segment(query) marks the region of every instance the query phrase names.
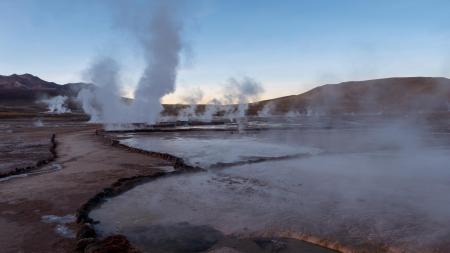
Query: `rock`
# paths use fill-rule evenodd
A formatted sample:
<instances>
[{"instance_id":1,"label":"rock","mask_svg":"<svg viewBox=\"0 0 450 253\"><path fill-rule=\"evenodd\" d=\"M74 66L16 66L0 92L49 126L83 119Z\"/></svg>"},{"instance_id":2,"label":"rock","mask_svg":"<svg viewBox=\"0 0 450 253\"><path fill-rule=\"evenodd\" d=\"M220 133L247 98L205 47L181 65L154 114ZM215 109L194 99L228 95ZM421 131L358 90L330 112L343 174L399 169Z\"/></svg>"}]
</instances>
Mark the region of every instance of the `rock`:
<instances>
[{"instance_id":1,"label":"rock","mask_svg":"<svg viewBox=\"0 0 450 253\"><path fill-rule=\"evenodd\" d=\"M79 229L77 233L76 238L78 240L86 238L96 238L96 233L95 231L89 224L85 223L85 225L84 223L80 229Z\"/></svg>"},{"instance_id":2,"label":"rock","mask_svg":"<svg viewBox=\"0 0 450 253\"><path fill-rule=\"evenodd\" d=\"M210 250L212 251L208 251L208 253L242 253L242 252L232 248L226 247L221 247L221 248Z\"/></svg>"},{"instance_id":3,"label":"rock","mask_svg":"<svg viewBox=\"0 0 450 253\"><path fill-rule=\"evenodd\" d=\"M110 236L98 242L92 244L88 244L85 249L84 253L140 253L140 251L139 251L132 246L125 236L121 235L113 235L115 236Z\"/></svg>"},{"instance_id":4,"label":"rock","mask_svg":"<svg viewBox=\"0 0 450 253\"><path fill-rule=\"evenodd\" d=\"M76 250L80 252L83 252L88 245L96 243L98 241L94 238L85 238L78 240L76 246Z\"/></svg>"},{"instance_id":5,"label":"rock","mask_svg":"<svg viewBox=\"0 0 450 253\"><path fill-rule=\"evenodd\" d=\"M279 252L286 248L287 246L286 242L285 242L281 240L266 238L258 238L253 240L260 248L265 250L269 248L270 252Z\"/></svg>"}]
</instances>

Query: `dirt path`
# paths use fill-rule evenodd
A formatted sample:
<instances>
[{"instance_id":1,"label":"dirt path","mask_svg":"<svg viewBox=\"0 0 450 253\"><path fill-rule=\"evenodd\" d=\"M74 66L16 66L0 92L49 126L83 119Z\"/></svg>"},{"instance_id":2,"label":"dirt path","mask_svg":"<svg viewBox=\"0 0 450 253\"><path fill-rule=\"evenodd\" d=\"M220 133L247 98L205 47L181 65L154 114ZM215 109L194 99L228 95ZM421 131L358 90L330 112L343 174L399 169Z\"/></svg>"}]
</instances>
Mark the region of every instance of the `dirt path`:
<instances>
[{"instance_id":1,"label":"dirt path","mask_svg":"<svg viewBox=\"0 0 450 253\"><path fill-rule=\"evenodd\" d=\"M91 197L120 178L152 173L170 167L170 163L159 159L128 152L112 147L108 143L101 141L99 137L94 135L93 130L68 133L57 136L58 145L57 149L58 157L54 163L62 165L62 169L55 172L14 179L0 183L0 252L8 253L27 252L39 253L58 252L70 252L74 250L75 240L62 237L55 232L56 224L42 222L42 215L55 215L62 216L70 214L74 215L77 209ZM75 224L68 224L69 228L75 228Z\"/></svg>"}]
</instances>

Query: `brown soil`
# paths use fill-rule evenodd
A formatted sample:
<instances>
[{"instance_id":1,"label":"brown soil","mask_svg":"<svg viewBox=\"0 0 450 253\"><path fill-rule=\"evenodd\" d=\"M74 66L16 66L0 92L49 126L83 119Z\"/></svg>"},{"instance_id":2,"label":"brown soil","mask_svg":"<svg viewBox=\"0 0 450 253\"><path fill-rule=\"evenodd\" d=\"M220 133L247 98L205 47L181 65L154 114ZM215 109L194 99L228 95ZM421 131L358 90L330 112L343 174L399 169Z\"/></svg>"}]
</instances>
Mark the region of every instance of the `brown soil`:
<instances>
[{"instance_id":1,"label":"brown soil","mask_svg":"<svg viewBox=\"0 0 450 253\"><path fill-rule=\"evenodd\" d=\"M91 129L78 132L65 133L57 135L58 146L57 151L58 157L54 162L63 165L63 170L50 173L14 179L0 183L0 252L73 252L75 247L75 240L63 238L55 233L56 224L42 222L40 218L44 215L54 215L63 216L69 214L75 214L78 208L98 192L107 187L120 178L153 173L160 171L165 167L170 166L168 162L158 159L129 152L112 147L108 143L100 141L99 137L95 135ZM71 224L70 227L76 230L75 224Z\"/></svg>"}]
</instances>

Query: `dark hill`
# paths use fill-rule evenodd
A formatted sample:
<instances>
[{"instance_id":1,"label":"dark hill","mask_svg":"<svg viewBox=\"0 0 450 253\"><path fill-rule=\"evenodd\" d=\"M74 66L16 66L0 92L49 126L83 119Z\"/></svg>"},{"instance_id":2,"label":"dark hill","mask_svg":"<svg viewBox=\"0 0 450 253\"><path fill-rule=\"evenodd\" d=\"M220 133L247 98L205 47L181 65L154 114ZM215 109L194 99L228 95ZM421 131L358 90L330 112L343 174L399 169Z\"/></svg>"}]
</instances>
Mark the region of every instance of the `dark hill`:
<instances>
[{"instance_id":1,"label":"dark hill","mask_svg":"<svg viewBox=\"0 0 450 253\"><path fill-rule=\"evenodd\" d=\"M0 104L13 104L23 102L32 102L43 97L50 97L59 95L63 95L71 97L76 96L79 90L85 87L89 87L91 84L79 83L71 83L62 85L51 82L45 81L31 74L24 74L20 75L15 74L8 76L4 76L0 75Z\"/></svg>"},{"instance_id":2,"label":"dark hill","mask_svg":"<svg viewBox=\"0 0 450 253\"><path fill-rule=\"evenodd\" d=\"M254 114L266 107L265 110L280 114L291 112L306 114L332 114L355 113L392 113L413 112L448 111L450 107L450 79L444 78L422 77L400 77L398 78L391 78L362 81L357 81L345 82L337 84L329 84L317 87L305 93L257 102L250 105L249 113Z\"/></svg>"}]
</instances>

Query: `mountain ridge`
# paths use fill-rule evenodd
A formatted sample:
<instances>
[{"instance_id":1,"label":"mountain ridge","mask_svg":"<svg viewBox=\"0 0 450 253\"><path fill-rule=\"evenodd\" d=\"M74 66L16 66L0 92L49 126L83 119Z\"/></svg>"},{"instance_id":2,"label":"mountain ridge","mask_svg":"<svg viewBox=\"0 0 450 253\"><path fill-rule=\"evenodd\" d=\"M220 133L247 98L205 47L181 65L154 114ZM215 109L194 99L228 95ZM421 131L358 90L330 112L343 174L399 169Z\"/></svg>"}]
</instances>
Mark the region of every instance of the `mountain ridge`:
<instances>
[{"instance_id":1,"label":"mountain ridge","mask_svg":"<svg viewBox=\"0 0 450 253\"><path fill-rule=\"evenodd\" d=\"M7 100L23 100L38 99L42 97L48 97L62 95L73 97L82 89L92 86L92 84L82 83L83 82L76 83L58 84L54 82L50 82L28 73L23 74L0 75L0 99L4 102Z\"/></svg>"},{"instance_id":2,"label":"mountain ridge","mask_svg":"<svg viewBox=\"0 0 450 253\"><path fill-rule=\"evenodd\" d=\"M250 103L248 111L248 115L256 115L265 113L278 115L292 113L306 115L369 113L439 111L450 111L450 79L442 77L392 77L359 81L350 81L333 84L327 84L319 86L300 94L281 97ZM7 76L0 75L0 104L15 105L32 104L36 101L46 97L62 95L74 98L81 89L94 87L94 84L82 83L69 83L61 85L54 82L49 82L31 74L14 74ZM165 110L174 113L185 105L164 105ZM205 105L199 105L198 108L201 112Z\"/></svg>"}]
</instances>

